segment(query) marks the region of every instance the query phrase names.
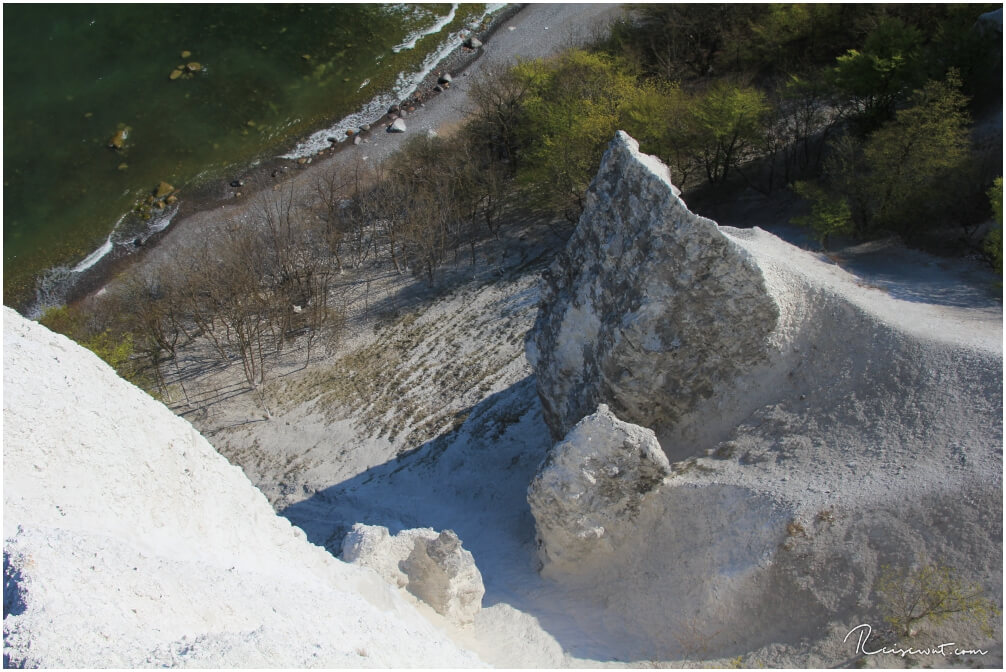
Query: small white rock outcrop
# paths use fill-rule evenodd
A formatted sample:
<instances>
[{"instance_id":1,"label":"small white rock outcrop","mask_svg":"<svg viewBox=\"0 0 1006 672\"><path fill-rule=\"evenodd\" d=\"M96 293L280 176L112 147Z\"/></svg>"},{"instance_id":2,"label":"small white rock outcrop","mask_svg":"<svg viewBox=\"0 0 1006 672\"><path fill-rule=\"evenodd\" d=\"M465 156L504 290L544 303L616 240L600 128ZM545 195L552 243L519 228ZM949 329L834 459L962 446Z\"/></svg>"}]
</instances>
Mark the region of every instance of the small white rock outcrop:
<instances>
[{"instance_id":1,"label":"small white rock outcrop","mask_svg":"<svg viewBox=\"0 0 1006 672\"><path fill-rule=\"evenodd\" d=\"M601 552L614 550L631 530L645 498L659 487L670 471L669 463L651 430L621 421L602 403L596 412L580 421L560 443L555 446L541 466L528 491L528 501L536 523L540 558L545 572L566 570Z\"/></svg>"},{"instance_id":2,"label":"small white rock outcrop","mask_svg":"<svg viewBox=\"0 0 1006 672\"><path fill-rule=\"evenodd\" d=\"M527 357L534 368L544 416L556 441L603 402L622 419L660 432L729 385L738 376L766 359L768 339L780 314L751 255L726 236L713 221L691 213L677 195L666 166L654 157L640 153L635 139L620 131L611 143L586 196L585 210L567 245L545 273L538 316L527 343Z\"/></svg>"},{"instance_id":3,"label":"small white rock outcrop","mask_svg":"<svg viewBox=\"0 0 1006 672\"><path fill-rule=\"evenodd\" d=\"M366 525L357 523L343 541L342 556L345 561L373 569L387 582L407 590L442 615L456 623L463 624L471 623L480 609L485 590L482 578L471 553L462 547L461 541L453 531L447 530L438 533L430 528L407 529L391 536L387 527Z\"/></svg>"}]
</instances>

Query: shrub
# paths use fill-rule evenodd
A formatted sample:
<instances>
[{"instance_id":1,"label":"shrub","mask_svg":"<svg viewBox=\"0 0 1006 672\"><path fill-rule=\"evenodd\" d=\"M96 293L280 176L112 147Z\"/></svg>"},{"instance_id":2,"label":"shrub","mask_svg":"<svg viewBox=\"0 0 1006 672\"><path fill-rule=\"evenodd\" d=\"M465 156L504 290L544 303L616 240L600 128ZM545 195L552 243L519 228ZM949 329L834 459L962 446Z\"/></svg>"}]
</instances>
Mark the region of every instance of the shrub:
<instances>
[{"instance_id":1,"label":"shrub","mask_svg":"<svg viewBox=\"0 0 1006 672\"><path fill-rule=\"evenodd\" d=\"M987 234L982 244L982 250L990 264L998 272L1002 275L1003 269L1003 179L1000 175L995 181L987 193L991 203L997 226L991 229Z\"/></svg>"},{"instance_id":2,"label":"shrub","mask_svg":"<svg viewBox=\"0 0 1006 672\"><path fill-rule=\"evenodd\" d=\"M915 626L923 622L938 624L952 618L960 618L980 627L986 636L994 636L994 629L1001 612L997 606L984 596L984 591L980 585L962 580L953 568L930 563L909 570L884 566L877 583L877 592L882 601L881 606L885 620L901 636L909 637L915 633Z\"/></svg>"},{"instance_id":3,"label":"shrub","mask_svg":"<svg viewBox=\"0 0 1006 672\"><path fill-rule=\"evenodd\" d=\"M128 333L117 335L107 328L98 332L88 321L88 318L82 310L74 306L59 306L49 308L39 319L40 323L53 331L65 335L91 351L115 369L117 373L125 379L137 382L135 368L132 362L134 347L132 334Z\"/></svg>"},{"instance_id":4,"label":"shrub","mask_svg":"<svg viewBox=\"0 0 1006 672\"><path fill-rule=\"evenodd\" d=\"M964 191L965 185L959 183L968 175L965 166L968 155L968 129L967 98L960 92L961 82L957 71L951 71L943 81L931 81L913 94L911 107L898 112L895 119L874 133L864 146L864 158L871 176L869 190L877 225L911 235L918 232L920 222L932 224L932 220L957 209L956 195Z\"/></svg>"},{"instance_id":5,"label":"shrub","mask_svg":"<svg viewBox=\"0 0 1006 672\"><path fill-rule=\"evenodd\" d=\"M822 248L826 248L829 239L832 235L852 233L853 229L851 211L847 201L841 197L830 195L821 187L815 183L800 181L793 185L794 192L811 203L811 214L793 218L793 223L809 228L814 234L817 241Z\"/></svg>"}]
</instances>

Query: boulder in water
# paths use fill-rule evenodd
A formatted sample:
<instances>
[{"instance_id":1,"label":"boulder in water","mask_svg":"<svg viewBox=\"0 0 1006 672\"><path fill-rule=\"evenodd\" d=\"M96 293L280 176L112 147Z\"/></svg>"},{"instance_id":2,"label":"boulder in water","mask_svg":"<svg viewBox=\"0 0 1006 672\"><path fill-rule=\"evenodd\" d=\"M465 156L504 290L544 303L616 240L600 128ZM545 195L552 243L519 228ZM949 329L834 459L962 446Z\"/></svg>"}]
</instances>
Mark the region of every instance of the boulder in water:
<instances>
[{"instance_id":1,"label":"boulder in water","mask_svg":"<svg viewBox=\"0 0 1006 672\"><path fill-rule=\"evenodd\" d=\"M155 199L160 199L165 197L169 195L175 191L174 187L170 184L164 181L161 181L154 191L153 194Z\"/></svg>"},{"instance_id":2,"label":"boulder in water","mask_svg":"<svg viewBox=\"0 0 1006 672\"><path fill-rule=\"evenodd\" d=\"M124 126L115 133L109 141L108 146L117 150L122 150L128 137L132 127Z\"/></svg>"}]
</instances>

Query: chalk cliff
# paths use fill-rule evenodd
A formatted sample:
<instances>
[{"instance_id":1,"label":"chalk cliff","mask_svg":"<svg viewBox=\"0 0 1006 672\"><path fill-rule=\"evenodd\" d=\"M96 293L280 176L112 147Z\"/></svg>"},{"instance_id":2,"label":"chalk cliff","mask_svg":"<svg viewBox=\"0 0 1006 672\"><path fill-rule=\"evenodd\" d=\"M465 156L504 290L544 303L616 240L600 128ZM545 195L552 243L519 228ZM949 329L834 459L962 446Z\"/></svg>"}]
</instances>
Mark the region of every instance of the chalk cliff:
<instances>
[{"instance_id":1,"label":"chalk cliff","mask_svg":"<svg viewBox=\"0 0 1006 672\"><path fill-rule=\"evenodd\" d=\"M764 646L814 644L830 665L847 630L862 622L884 625L875 585L884 565L906 569L936 561L999 596L1002 588L1002 321L957 309L938 293L924 301L916 288L901 299L868 285L823 257L794 247L761 230L725 228L690 212L673 187L667 169L621 131L611 143L588 193L587 206L565 250L545 273L537 322L526 342L546 420L559 442L542 464L529 495L546 576L581 595L589 595L656 651L710 646L737 654ZM609 456L621 454L621 441L600 440L589 428L611 412L636 435L651 428L671 464L665 479L597 467L601 445ZM986 642L975 630L950 634Z\"/></svg>"},{"instance_id":2,"label":"chalk cliff","mask_svg":"<svg viewBox=\"0 0 1006 672\"><path fill-rule=\"evenodd\" d=\"M89 351L4 307L4 666L81 667L402 667L481 666L475 655L461 650L373 572L346 564L306 541L302 532L274 513L264 496L182 419L126 381Z\"/></svg>"}]
</instances>

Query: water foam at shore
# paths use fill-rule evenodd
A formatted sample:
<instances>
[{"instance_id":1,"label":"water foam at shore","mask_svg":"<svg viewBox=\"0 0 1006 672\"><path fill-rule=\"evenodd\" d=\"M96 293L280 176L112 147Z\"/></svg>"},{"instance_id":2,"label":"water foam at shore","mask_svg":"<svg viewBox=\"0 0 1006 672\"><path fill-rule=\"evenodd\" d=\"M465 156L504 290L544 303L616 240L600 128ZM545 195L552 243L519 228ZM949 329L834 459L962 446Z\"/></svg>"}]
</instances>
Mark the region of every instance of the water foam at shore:
<instances>
[{"instance_id":1,"label":"water foam at shore","mask_svg":"<svg viewBox=\"0 0 1006 672\"><path fill-rule=\"evenodd\" d=\"M128 235L125 240L116 240L120 228L128 213L122 215L117 221L105 242L73 267L61 266L54 267L45 272L37 281L36 298L24 313L30 319L38 319L47 309L65 303L69 293L84 274L90 271L115 250L116 246L143 245L154 235L167 229L181 207L176 204L167 208L159 215L151 219L144 231L139 235Z\"/></svg>"},{"instance_id":2,"label":"water foam at shore","mask_svg":"<svg viewBox=\"0 0 1006 672\"><path fill-rule=\"evenodd\" d=\"M404 41L391 49L395 54L405 50L413 49L418 41L426 36L438 33L442 30L454 20L458 7L458 3L453 3L449 12L446 16L439 20L430 28L416 31L408 35Z\"/></svg>"},{"instance_id":3,"label":"water foam at shore","mask_svg":"<svg viewBox=\"0 0 1006 672\"><path fill-rule=\"evenodd\" d=\"M114 248L111 233L103 244L70 270L75 273L80 273L92 267ZM118 221L121 222L122 218Z\"/></svg>"},{"instance_id":4,"label":"water foam at shore","mask_svg":"<svg viewBox=\"0 0 1006 672\"><path fill-rule=\"evenodd\" d=\"M487 17L506 7L506 3L486 4L484 12L463 28L448 35L435 50L431 51L420 65L419 70L411 73L400 72L391 92L379 94L372 99L360 110L341 119L328 127L314 133L279 158L294 160L311 156L331 146L330 137L340 143L347 139L346 130L357 129L364 124L372 123L383 116L390 106L413 94L430 73L460 45L464 38ZM453 19L454 8L450 14ZM437 31L430 30L427 35Z\"/></svg>"}]
</instances>

